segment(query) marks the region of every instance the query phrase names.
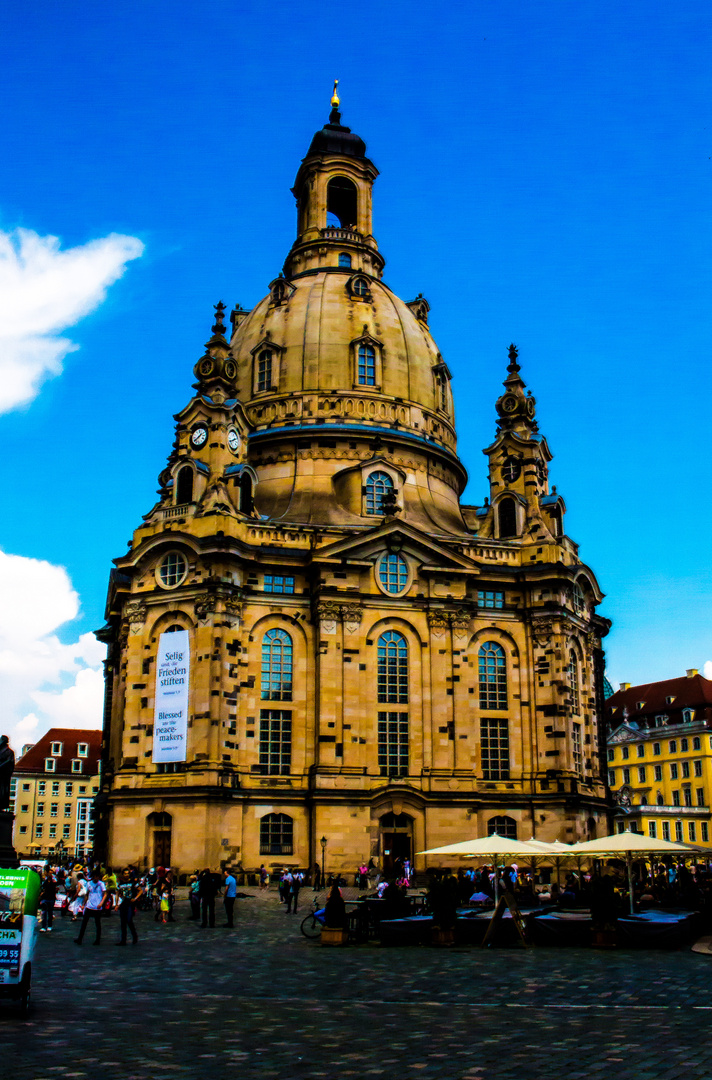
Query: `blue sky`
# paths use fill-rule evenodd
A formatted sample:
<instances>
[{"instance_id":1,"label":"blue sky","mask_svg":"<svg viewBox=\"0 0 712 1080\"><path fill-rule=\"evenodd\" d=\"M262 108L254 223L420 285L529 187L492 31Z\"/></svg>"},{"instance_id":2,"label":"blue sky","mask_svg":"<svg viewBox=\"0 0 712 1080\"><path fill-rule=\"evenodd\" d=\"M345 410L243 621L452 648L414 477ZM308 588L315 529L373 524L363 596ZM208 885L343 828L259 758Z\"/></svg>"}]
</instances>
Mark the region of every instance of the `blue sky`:
<instances>
[{"instance_id":1,"label":"blue sky","mask_svg":"<svg viewBox=\"0 0 712 1080\"><path fill-rule=\"evenodd\" d=\"M192 366L208 336L213 303L255 305L279 270L294 236L295 212L289 189L314 131L327 120L332 79L339 77L344 121L362 136L381 174L375 189L374 230L387 262L385 279L405 300L422 291L431 303L431 329L454 376L460 453L471 475L466 501L480 502L487 493L484 448L491 441L509 341L518 343L523 375L537 398L540 424L555 454L550 477L568 503L567 528L608 595L602 609L616 624L607 644L610 681L643 682L676 675L712 660L709 465L710 336L711 8L704 2L553 2L393 3L367 12L333 4L140 2L96 4L6 4L0 16L0 95L5 167L0 175L0 270L14 300L0 309L0 430L6 463L0 537L6 580L48 611L25 629L31 651L52 661L13 685L18 738L32 737L62 716L98 726L98 658L85 634L102 624L108 570L155 497L156 478L171 447L174 414L191 396ZM11 666L16 617L6 603L0 634Z\"/></svg>"}]
</instances>

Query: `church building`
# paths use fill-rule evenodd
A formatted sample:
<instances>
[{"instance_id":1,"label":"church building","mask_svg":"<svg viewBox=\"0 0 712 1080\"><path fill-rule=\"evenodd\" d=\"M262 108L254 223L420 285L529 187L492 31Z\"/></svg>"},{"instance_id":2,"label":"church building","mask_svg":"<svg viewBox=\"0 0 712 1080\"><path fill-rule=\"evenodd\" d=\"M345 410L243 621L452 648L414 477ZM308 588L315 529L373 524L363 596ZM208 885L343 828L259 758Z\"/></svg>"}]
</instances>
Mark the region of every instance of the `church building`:
<instances>
[{"instance_id":1,"label":"church building","mask_svg":"<svg viewBox=\"0 0 712 1080\"><path fill-rule=\"evenodd\" d=\"M451 372L431 334L427 299L400 300L382 279L385 263L372 230L372 193L378 173L361 139L343 124L335 94L329 122L315 134L295 178L297 236L267 294L250 310L217 308L211 336L194 367L194 394L176 419L175 439L159 479L159 495L111 572L105 626L97 634L108 646L102 780L96 829L111 864L172 865L180 872L221 864L310 866L325 859L327 870L351 870L372 856L387 870L396 858L496 831L512 838L575 841L608 832L603 735L603 656L601 641L611 624L595 612L603 594L565 529L565 502L549 483L550 450L537 425L535 400L522 378L517 349L511 345L502 390L493 407L496 432L488 448L490 494L481 507L461 504L468 473L458 456Z\"/></svg>"}]
</instances>

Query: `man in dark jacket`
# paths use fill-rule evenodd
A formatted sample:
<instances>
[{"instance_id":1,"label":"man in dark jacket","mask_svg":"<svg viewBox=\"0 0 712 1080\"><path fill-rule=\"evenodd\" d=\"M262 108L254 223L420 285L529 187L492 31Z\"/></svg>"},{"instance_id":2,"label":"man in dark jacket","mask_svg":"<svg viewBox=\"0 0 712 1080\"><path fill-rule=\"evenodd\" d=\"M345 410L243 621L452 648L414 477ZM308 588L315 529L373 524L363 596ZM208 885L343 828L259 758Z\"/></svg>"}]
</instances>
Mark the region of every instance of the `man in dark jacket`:
<instances>
[{"instance_id":1,"label":"man in dark jacket","mask_svg":"<svg viewBox=\"0 0 712 1080\"><path fill-rule=\"evenodd\" d=\"M217 891L217 887L213 876L210 870L205 868L199 876L199 893L201 904L201 910L202 918L201 925L204 929L208 927L215 928L215 898Z\"/></svg>"}]
</instances>

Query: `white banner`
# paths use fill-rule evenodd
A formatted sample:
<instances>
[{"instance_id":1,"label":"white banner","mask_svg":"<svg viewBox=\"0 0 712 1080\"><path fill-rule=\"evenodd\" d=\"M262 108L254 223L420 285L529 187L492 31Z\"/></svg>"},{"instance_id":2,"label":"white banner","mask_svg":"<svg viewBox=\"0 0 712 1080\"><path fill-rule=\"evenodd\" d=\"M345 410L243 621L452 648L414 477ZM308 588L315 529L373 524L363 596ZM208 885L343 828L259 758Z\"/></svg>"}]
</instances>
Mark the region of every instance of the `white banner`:
<instances>
[{"instance_id":1,"label":"white banner","mask_svg":"<svg viewBox=\"0 0 712 1080\"><path fill-rule=\"evenodd\" d=\"M186 761L190 660L189 632L183 630L161 634L157 654L153 743L153 763Z\"/></svg>"}]
</instances>

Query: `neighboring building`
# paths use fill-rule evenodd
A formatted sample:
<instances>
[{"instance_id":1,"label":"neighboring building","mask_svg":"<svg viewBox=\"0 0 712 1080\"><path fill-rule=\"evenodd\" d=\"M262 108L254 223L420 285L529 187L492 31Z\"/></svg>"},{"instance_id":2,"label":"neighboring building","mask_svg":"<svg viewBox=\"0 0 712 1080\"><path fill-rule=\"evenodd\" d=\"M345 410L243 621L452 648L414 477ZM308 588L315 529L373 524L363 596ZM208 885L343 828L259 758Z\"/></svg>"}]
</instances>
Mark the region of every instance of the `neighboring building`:
<instances>
[{"instance_id":1,"label":"neighboring building","mask_svg":"<svg viewBox=\"0 0 712 1080\"><path fill-rule=\"evenodd\" d=\"M93 845L93 800L99 790L99 777L102 731L75 729L53 728L17 760L11 784L12 807L15 813L13 842L19 857L65 853L81 857L91 852Z\"/></svg>"},{"instance_id":2,"label":"neighboring building","mask_svg":"<svg viewBox=\"0 0 712 1080\"><path fill-rule=\"evenodd\" d=\"M608 743L608 781L618 805L615 820L618 832L628 828L651 837L711 846L712 782L712 683L691 668L684 677L633 687L626 683L606 701L606 711L609 728Z\"/></svg>"},{"instance_id":3,"label":"neighboring building","mask_svg":"<svg viewBox=\"0 0 712 1080\"><path fill-rule=\"evenodd\" d=\"M101 829L111 863L166 864L189 870L231 859L253 869L263 862L314 865L325 839L327 867L349 869L373 855L388 867L396 857L490 831L571 841L607 832L608 805L598 723L604 699L602 638L611 624L595 613L603 593L564 528L564 501L549 484L550 449L537 427L535 399L525 389L514 345L496 410L497 434L487 450L490 488L482 506L460 505L468 474L457 455L451 374L428 329L429 305L421 295L404 304L381 279L384 262L371 231L372 187L377 174L361 139L342 126L336 103L329 122L314 138L296 176L297 236L282 270L253 311L234 309L230 342L219 303L213 333L194 369L196 394L177 416L175 442L159 479L159 495L112 571L102 639L108 651Z\"/></svg>"}]
</instances>

